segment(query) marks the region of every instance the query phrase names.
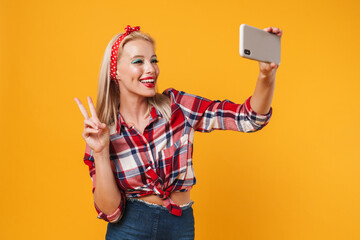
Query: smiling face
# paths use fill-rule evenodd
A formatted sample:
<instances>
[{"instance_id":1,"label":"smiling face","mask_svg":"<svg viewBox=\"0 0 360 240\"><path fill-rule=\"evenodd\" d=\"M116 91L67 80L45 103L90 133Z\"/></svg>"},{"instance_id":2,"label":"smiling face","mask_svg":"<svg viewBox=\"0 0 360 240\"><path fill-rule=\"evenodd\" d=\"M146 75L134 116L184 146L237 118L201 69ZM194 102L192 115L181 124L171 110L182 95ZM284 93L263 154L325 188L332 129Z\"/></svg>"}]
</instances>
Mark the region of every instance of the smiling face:
<instances>
[{"instance_id":1,"label":"smiling face","mask_svg":"<svg viewBox=\"0 0 360 240\"><path fill-rule=\"evenodd\" d=\"M143 39L135 39L126 43L123 48L121 54L117 67L117 76L119 83L120 90L120 94L123 96L151 97L155 95L156 92L155 89L156 82L159 74L159 68L157 64L157 58L154 52L154 47L152 43Z\"/></svg>"}]
</instances>

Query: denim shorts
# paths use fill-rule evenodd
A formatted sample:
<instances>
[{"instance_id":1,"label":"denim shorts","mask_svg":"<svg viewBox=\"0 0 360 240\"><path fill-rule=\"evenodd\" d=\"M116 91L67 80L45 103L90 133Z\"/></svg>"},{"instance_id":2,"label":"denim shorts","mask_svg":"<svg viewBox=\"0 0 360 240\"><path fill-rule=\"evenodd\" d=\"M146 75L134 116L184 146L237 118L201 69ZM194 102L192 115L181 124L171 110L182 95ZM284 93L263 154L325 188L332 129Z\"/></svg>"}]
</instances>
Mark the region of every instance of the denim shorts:
<instances>
[{"instance_id":1,"label":"denim shorts","mask_svg":"<svg viewBox=\"0 0 360 240\"><path fill-rule=\"evenodd\" d=\"M176 216L172 214L163 206L152 204L136 199L127 199L124 215L120 221L116 223L108 223L106 235L106 240L183 240L194 240L194 218L192 206L193 202L185 206L182 206L182 216Z\"/></svg>"}]
</instances>

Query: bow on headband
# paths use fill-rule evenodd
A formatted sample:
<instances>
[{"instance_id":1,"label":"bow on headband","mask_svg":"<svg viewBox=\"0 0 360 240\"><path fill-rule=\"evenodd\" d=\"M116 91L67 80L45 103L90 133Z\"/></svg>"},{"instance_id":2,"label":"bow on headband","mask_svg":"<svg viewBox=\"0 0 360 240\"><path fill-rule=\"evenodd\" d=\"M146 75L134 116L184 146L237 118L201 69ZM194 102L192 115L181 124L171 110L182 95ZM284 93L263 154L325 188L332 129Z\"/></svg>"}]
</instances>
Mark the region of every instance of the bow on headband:
<instances>
[{"instance_id":1,"label":"bow on headband","mask_svg":"<svg viewBox=\"0 0 360 240\"><path fill-rule=\"evenodd\" d=\"M126 32L119 37L113 45L112 48L111 54L110 73L110 77L116 84L119 88L118 82L116 78L117 62L118 49L120 44L123 39L131 33L135 31L139 31L141 27L137 26L133 28L129 26L131 25L127 25L125 28Z\"/></svg>"}]
</instances>

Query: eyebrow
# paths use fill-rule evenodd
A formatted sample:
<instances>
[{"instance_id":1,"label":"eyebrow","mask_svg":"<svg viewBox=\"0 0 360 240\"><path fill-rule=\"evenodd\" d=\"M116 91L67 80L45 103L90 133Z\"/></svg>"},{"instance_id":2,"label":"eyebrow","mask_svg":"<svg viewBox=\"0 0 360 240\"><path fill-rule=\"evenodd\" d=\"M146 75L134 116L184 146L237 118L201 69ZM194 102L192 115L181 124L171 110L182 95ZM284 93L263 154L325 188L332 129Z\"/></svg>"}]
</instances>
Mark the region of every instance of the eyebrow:
<instances>
[{"instance_id":1,"label":"eyebrow","mask_svg":"<svg viewBox=\"0 0 360 240\"><path fill-rule=\"evenodd\" d=\"M141 57L145 57L142 55L136 55L131 58ZM157 57L157 55L155 54L150 57Z\"/></svg>"}]
</instances>

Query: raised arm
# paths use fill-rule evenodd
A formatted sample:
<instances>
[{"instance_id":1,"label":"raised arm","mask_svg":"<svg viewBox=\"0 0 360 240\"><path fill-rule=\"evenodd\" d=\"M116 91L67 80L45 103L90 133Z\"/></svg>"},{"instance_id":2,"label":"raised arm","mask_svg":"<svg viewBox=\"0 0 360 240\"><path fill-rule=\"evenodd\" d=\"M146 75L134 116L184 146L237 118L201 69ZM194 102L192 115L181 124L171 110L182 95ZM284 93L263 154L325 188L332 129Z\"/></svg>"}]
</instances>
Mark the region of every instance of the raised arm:
<instances>
[{"instance_id":1,"label":"raised arm","mask_svg":"<svg viewBox=\"0 0 360 240\"><path fill-rule=\"evenodd\" d=\"M83 137L87 144L85 152L84 161L89 167L90 174L93 181L93 187L94 201L96 209L99 214L99 217L107 221L114 222L118 220L122 214L121 209L123 205L121 193L117 185L111 168L109 152L110 130L106 124L100 122L97 116L95 108L90 97L88 97L89 108L92 116L90 118L85 108L79 99L75 98L76 103L77 103L84 118L84 128Z\"/></svg>"},{"instance_id":2,"label":"raised arm","mask_svg":"<svg viewBox=\"0 0 360 240\"><path fill-rule=\"evenodd\" d=\"M171 97L173 114L179 114L175 105L180 109L186 120L196 131L205 132L210 132L217 129L226 130L231 130L245 132L254 132L260 130L269 122L271 115L271 111L267 114L262 115L255 112L250 105L251 96L242 104L237 104L227 100L219 101L221 100L211 100L198 96L186 93L182 91L178 91L172 88L170 88L164 91L165 94ZM181 119L181 114L176 116Z\"/></svg>"},{"instance_id":3,"label":"raised arm","mask_svg":"<svg viewBox=\"0 0 360 240\"><path fill-rule=\"evenodd\" d=\"M259 74L255 89L251 99L250 104L252 109L259 114L267 114L270 109L273 97L275 86L275 78L278 67L276 63L271 63L259 62ZM269 27L264 29L266 31L277 35L281 37L283 31L278 28Z\"/></svg>"}]
</instances>

